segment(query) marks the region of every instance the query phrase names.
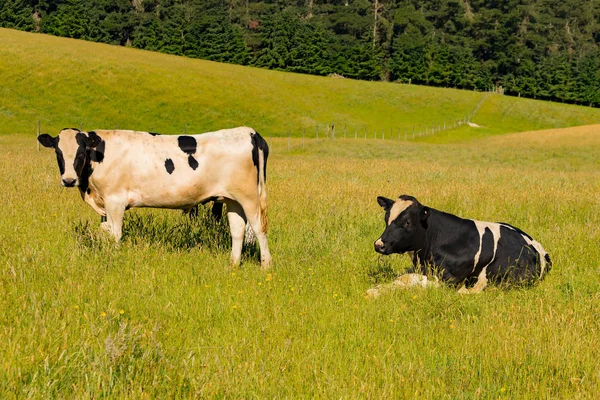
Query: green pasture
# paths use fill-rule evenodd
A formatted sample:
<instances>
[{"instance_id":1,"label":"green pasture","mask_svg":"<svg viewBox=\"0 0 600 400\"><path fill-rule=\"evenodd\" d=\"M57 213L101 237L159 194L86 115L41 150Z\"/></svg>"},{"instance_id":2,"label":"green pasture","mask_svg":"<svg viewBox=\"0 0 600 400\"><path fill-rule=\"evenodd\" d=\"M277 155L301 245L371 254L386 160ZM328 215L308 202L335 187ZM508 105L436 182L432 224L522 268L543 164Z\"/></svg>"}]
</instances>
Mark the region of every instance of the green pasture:
<instances>
[{"instance_id":1,"label":"green pasture","mask_svg":"<svg viewBox=\"0 0 600 400\"><path fill-rule=\"evenodd\" d=\"M0 252L0 398L87 398L273 397L362 398L596 398L600 384L600 279L600 196L600 137L597 126L570 130L497 136L461 144L438 145L374 140L321 141L302 144L300 139L279 139L272 140L268 182L270 229L269 238L275 266L270 273L260 272L256 249L246 249L241 269L228 269L229 239L226 226L215 225L203 215L192 223L179 212L164 210L130 210L126 215L124 243L117 247L99 233L99 219L74 191L60 187L54 154L48 150L37 151L30 135L1 135ZM377 283L390 281L409 266L409 256L379 257L371 246L384 227L382 212L375 200L377 195L395 196L409 192L427 205L477 219L510 222L534 236L549 252L555 265L545 280L535 287L506 290L490 288L480 295L463 296L448 288L392 292L374 300L365 298L366 290Z\"/></svg>"},{"instance_id":2,"label":"green pasture","mask_svg":"<svg viewBox=\"0 0 600 400\"><path fill-rule=\"evenodd\" d=\"M600 125L532 132L524 131L600 123L600 110L465 91L304 76L187 59L136 50L0 29L0 393L0 398L304 398L597 399L600 378ZM35 146L36 121L53 136L63 127L144 129L168 133L197 132L245 124L253 126L270 140L271 152L268 166L269 242L275 266L268 272L261 272L256 248L246 248L240 269L228 268L230 241L227 225L213 223L206 209L192 222L179 211L137 209L126 212L123 241L118 247L100 232L98 217L73 189L61 188L53 151ZM399 290L371 300L364 295L372 285L390 281L410 266L409 256L381 257L373 251L373 243L384 229L383 213L376 201L376 195L394 196L412 194L424 204L469 218L508 222L528 232L546 248L555 264L545 280L533 287L504 290L492 287L477 295L459 295L451 288ZM428 136L380 138L379 130L412 133L412 127L461 118L477 109L471 120L481 128L463 126ZM336 123L336 139L315 140L316 127ZM368 139L353 138L352 125L368 131ZM348 139L343 139L342 123L346 123Z\"/></svg>"},{"instance_id":3,"label":"green pasture","mask_svg":"<svg viewBox=\"0 0 600 400\"><path fill-rule=\"evenodd\" d=\"M173 56L145 51L5 29L0 29L0 122L0 134L19 133L34 134L39 120L43 132L55 134L62 128L105 129L115 128L156 131L163 133L202 132L240 125L250 125L267 137L299 136L316 137L318 129L321 138L328 133L327 126L335 125L335 137L351 136L386 137L410 136L446 126L447 130L437 135L435 141L454 141L493 134L590 124L600 122L600 109L581 107L467 91L388 83L359 81L285 73ZM482 128L461 127L450 130L458 120L469 118Z\"/></svg>"}]
</instances>

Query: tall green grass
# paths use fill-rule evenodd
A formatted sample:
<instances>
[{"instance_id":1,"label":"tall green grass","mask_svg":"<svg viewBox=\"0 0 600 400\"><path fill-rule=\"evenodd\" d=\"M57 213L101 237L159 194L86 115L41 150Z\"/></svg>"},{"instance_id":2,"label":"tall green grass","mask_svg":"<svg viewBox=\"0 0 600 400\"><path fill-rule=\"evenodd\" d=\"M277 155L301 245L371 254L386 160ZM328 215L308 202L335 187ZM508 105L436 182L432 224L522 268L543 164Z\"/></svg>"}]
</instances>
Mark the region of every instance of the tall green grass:
<instances>
[{"instance_id":1,"label":"tall green grass","mask_svg":"<svg viewBox=\"0 0 600 400\"><path fill-rule=\"evenodd\" d=\"M271 273L261 273L256 250L246 250L241 269L228 269L228 234L225 228L190 220L179 212L163 210L130 210L126 215L125 240L116 247L99 234L99 219L74 191L59 186L55 157L50 150L36 151L29 135L0 135L0 214L0 398L94 397L127 398L227 397L410 398L596 398L600 386L599 349L600 313L600 215L599 135L597 126L572 130L499 136L460 144L439 145L372 140L322 141L301 146L301 139L292 140L290 153L286 139L273 139L268 182L270 227L269 240L275 263ZM395 196L410 193L429 206L476 219L511 222L539 240L551 255L554 266L547 278L534 288L506 290L490 288L480 295L462 296L449 288L397 291L372 300L363 297L368 287L389 280L409 267L409 256L379 257L373 250L373 242L384 228L382 211L375 201L377 195Z\"/></svg>"},{"instance_id":2,"label":"tall green grass","mask_svg":"<svg viewBox=\"0 0 600 400\"><path fill-rule=\"evenodd\" d=\"M201 132L242 125L252 126L266 136L300 136L304 133L308 137L327 135L326 125L335 125L336 136L394 136L452 123L469 115L484 97L484 93L389 83L368 82L293 74L185 58L126 48L4 29L0 29L0 73L2 80L0 87L0 134L15 133L34 133L39 119L43 131L54 134L66 126L86 129L113 128L148 130L166 133ZM480 129L460 128L440 135L438 141L460 140L474 136L596 123L600 121L600 110L596 109L498 96L488 96L472 120L484 126Z\"/></svg>"}]
</instances>

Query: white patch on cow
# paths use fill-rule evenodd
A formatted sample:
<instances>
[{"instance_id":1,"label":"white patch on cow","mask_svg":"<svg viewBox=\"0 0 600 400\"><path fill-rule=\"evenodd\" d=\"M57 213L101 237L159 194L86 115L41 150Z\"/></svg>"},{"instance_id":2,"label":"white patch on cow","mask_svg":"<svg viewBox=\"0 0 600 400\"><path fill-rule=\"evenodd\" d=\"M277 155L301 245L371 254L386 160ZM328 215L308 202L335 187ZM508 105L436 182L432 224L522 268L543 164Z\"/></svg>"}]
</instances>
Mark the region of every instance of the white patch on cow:
<instances>
[{"instance_id":1,"label":"white patch on cow","mask_svg":"<svg viewBox=\"0 0 600 400\"><path fill-rule=\"evenodd\" d=\"M464 285L458 291L459 294L468 294L479 293L483 291L487 285L488 282L486 273L487 269L487 266L482 269L482 270L479 275L476 283L472 288L468 289Z\"/></svg>"},{"instance_id":2,"label":"white patch on cow","mask_svg":"<svg viewBox=\"0 0 600 400\"><path fill-rule=\"evenodd\" d=\"M379 246L383 246L384 245L381 239L382 238L380 238L376 240L375 245Z\"/></svg>"},{"instance_id":3,"label":"white patch on cow","mask_svg":"<svg viewBox=\"0 0 600 400\"><path fill-rule=\"evenodd\" d=\"M479 234L479 249L475 255L474 260L473 272L475 271L481 255L483 243L483 237L486 228L489 228L492 234L493 238L493 255L491 259L484 267L484 269L494 261L496 254L501 234L500 233L500 224L496 223L472 220L475 224Z\"/></svg>"},{"instance_id":4,"label":"white patch on cow","mask_svg":"<svg viewBox=\"0 0 600 400\"><path fill-rule=\"evenodd\" d=\"M79 184L78 177L74 167L74 162L79 146L76 140L76 135L80 132L72 129L63 129L58 136L59 138L58 147L62 153L65 165L64 166L64 172L61 176L62 179L67 180L74 180L76 186Z\"/></svg>"},{"instance_id":5,"label":"white patch on cow","mask_svg":"<svg viewBox=\"0 0 600 400\"><path fill-rule=\"evenodd\" d=\"M529 238L528 236L521 233L521 235L527 244L533 247L537 251L540 256L540 278L542 278L545 272L547 263L545 257L547 253L540 243L536 241ZM503 224L502 226L517 232L512 226Z\"/></svg>"},{"instance_id":6,"label":"white patch on cow","mask_svg":"<svg viewBox=\"0 0 600 400\"><path fill-rule=\"evenodd\" d=\"M388 226L405 210L411 205L414 203L410 200L406 200L398 199L392 206L390 210L390 213L388 221Z\"/></svg>"}]
</instances>

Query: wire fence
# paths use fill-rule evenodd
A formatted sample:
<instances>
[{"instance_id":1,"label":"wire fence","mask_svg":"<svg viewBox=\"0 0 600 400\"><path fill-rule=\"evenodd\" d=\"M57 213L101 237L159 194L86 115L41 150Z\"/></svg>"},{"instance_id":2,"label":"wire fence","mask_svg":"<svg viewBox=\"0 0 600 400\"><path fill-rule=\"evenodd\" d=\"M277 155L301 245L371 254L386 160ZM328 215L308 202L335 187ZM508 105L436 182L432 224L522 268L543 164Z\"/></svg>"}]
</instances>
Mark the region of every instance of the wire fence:
<instances>
[{"instance_id":1,"label":"wire fence","mask_svg":"<svg viewBox=\"0 0 600 400\"><path fill-rule=\"evenodd\" d=\"M488 97L490 92L486 92L471 111L462 117L446 119L435 122L425 122L402 128L379 128L366 125L349 125L345 123L339 126L334 123L316 123L314 129L303 127L300 132L295 130L293 137L291 128L282 135L276 135L278 141L287 136L287 150L292 151L292 138L295 143L293 148L304 148L310 143L317 143L328 140L345 139L373 139L403 141L407 141L430 136L466 125L475 126L471 121L482 105ZM273 136L269 135L267 139L269 146L273 148ZM37 120L37 136L40 136L40 121ZM40 148L40 142L36 140L38 152ZM182 133L187 135L187 128L184 128ZM78 129L83 130L82 122ZM117 124L114 129L120 129ZM152 132L152 127L147 131Z\"/></svg>"},{"instance_id":2,"label":"wire fence","mask_svg":"<svg viewBox=\"0 0 600 400\"><path fill-rule=\"evenodd\" d=\"M333 123L327 124L323 123L315 125L314 129L302 128L301 133L294 131L292 136L292 130L288 129L283 135L276 135L278 142L283 138L287 137L287 143L288 151L292 151L292 139L294 142L294 148L304 148L310 143L317 143L329 140L344 139L373 139L401 141L407 141L437 134L441 132L448 131L466 125L477 127L478 125L471 122L471 121L487 98L489 93L485 93L472 110L460 118L446 119L436 122L427 122L401 128L382 128L370 127L366 125L349 125L345 123L340 127ZM269 145L272 149L273 143L273 137L271 134L268 138ZM302 141L298 144L299 139Z\"/></svg>"}]
</instances>

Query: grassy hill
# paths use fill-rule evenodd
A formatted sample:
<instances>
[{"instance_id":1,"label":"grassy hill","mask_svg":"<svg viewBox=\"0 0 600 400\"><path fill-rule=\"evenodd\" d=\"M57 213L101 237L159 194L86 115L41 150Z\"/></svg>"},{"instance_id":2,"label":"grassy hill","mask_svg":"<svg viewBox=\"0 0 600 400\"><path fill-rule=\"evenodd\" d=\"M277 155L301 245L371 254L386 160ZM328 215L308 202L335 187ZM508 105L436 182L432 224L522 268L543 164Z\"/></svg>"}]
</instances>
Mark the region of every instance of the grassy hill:
<instances>
[{"instance_id":1,"label":"grassy hill","mask_svg":"<svg viewBox=\"0 0 600 400\"><path fill-rule=\"evenodd\" d=\"M482 128L459 127L423 140L450 141L475 136L589 124L600 122L600 110L596 109L458 90L300 75L178 57L145 51L4 29L0 29L0 73L2 80L0 87L0 134L34 132L37 121L41 120L42 130L54 134L66 126L87 129L120 127L126 129L151 130L164 133L199 132L240 125L249 125L268 136L286 136L289 130L293 136L316 135L317 127L323 135L327 124L335 124L338 135L343 135L344 125L349 135L364 135L399 134L446 124L448 128L457 120L469 115L478 105L480 110L470 119Z\"/></svg>"}]
</instances>

